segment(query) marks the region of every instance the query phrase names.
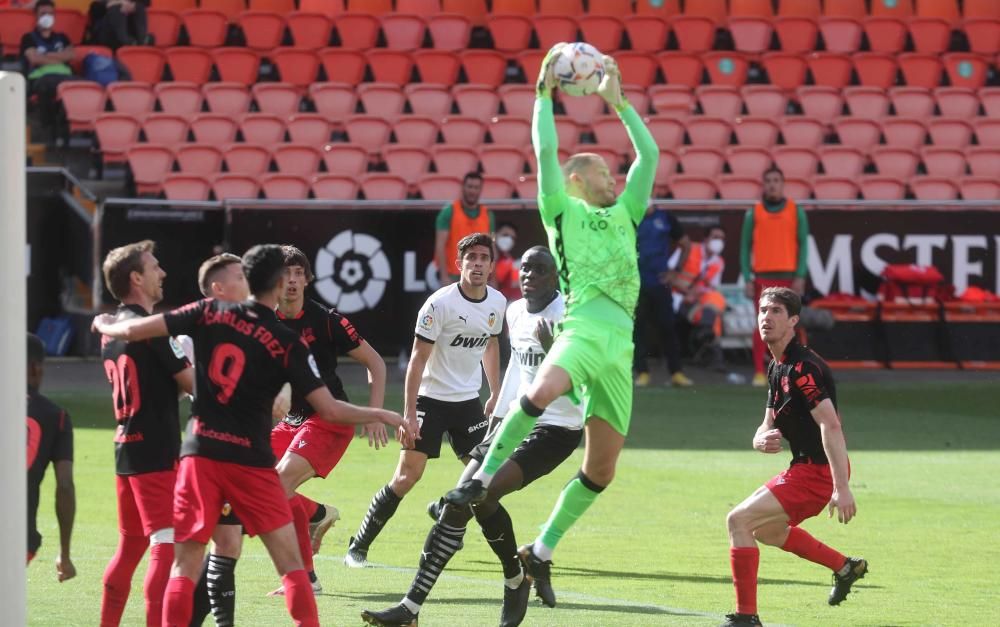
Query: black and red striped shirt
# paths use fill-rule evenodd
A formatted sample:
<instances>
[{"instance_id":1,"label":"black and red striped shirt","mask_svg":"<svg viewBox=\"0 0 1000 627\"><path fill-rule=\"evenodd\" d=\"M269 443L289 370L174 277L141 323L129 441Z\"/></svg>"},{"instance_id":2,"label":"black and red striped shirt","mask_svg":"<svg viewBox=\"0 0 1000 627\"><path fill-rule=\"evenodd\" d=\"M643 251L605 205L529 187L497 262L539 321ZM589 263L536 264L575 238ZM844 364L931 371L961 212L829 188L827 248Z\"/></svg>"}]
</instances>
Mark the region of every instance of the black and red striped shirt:
<instances>
[{"instance_id":1,"label":"black and red striped shirt","mask_svg":"<svg viewBox=\"0 0 1000 627\"><path fill-rule=\"evenodd\" d=\"M37 530L36 519L39 500L40 485L50 463L73 460L73 428L68 414L61 408L42 395L35 389L29 387L27 399L27 447L28 553L36 553L41 544L42 536Z\"/></svg>"},{"instance_id":2,"label":"black and red striped shirt","mask_svg":"<svg viewBox=\"0 0 1000 627\"><path fill-rule=\"evenodd\" d=\"M828 398L837 410L836 393L832 372L827 364L818 354L793 339L788 345L780 360L771 360L768 371L769 388L767 406L774 410L774 425L788 441L793 457L792 463L807 461L824 464L828 462L823 446L820 428L810 412Z\"/></svg>"}]
</instances>

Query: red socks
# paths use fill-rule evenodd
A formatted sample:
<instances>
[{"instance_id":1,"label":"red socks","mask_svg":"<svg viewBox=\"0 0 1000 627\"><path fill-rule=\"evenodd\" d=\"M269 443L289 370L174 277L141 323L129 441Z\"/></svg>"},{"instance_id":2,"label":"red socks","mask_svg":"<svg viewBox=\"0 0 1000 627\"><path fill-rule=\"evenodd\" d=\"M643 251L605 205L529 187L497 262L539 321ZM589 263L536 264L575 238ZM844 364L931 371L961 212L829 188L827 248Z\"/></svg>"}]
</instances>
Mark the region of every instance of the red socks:
<instances>
[{"instance_id":1,"label":"red socks","mask_svg":"<svg viewBox=\"0 0 1000 627\"><path fill-rule=\"evenodd\" d=\"M144 582L144 593L146 602L147 622L147 627L160 627L163 611L163 600L174 557L174 545L170 543L153 544L150 550L150 558L148 568Z\"/></svg>"},{"instance_id":2,"label":"red socks","mask_svg":"<svg viewBox=\"0 0 1000 627\"><path fill-rule=\"evenodd\" d=\"M296 570L285 574L282 578L287 609L292 618L295 625L299 627L319 627L318 612L313 592L306 570Z\"/></svg>"},{"instance_id":3,"label":"red socks","mask_svg":"<svg viewBox=\"0 0 1000 627\"><path fill-rule=\"evenodd\" d=\"M163 627L189 627L193 610L193 598L195 587L195 582L185 576L171 577L167 584L163 604Z\"/></svg>"},{"instance_id":4,"label":"red socks","mask_svg":"<svg viewBox=\"0 0 1000 627\"><path fill-rule=\"evenodd\" d=\"M757 614L757 577L759 562L759 549L755 547L730 547L730 553L732 574L737 598L737 613L744 614Z\"/></svg>"},{"instance_id":5,"label":"red socks","mask_svg":"<svg viewBox=\"0 0 1000 627\"><path fill-rule=\"evenodd\" d=\"M101 604L101 614L100 623L101 627L118 627L130 593L131 579L148 545L147 537L120 535L118 548L108 565L103 576L104 587Z\"/></svg>"},{"instance_id":6,"label":"red socks","mask_svg":"<svg viewBox=\"0 0 1000 627\"><path fill-rule=\"evenodd\" d=\"M297 498L293 496L289 501L289 505L292 511L294 527L300 550L305 571L308 573L314 570L312 555L312 550L311 537L309 531L309 517L306 512L305 508Z\"/></svg>"},{"instance_id":7,"label":"red socks","mask_svg":"<svg viewBox=\"0 0 1000 627\"><path fill-rule=\"evenodd\" d=\"M318 509L319 504L308 497L298 494L296 494L292 499L302 504L308 519L311 520L315 515Z\"/></svg>"},{"instance_id":8,"label":"red socks","mask_svg":"<svg viewBox=\"0 0 1000 627\"><path fill-rule=\"evenodd\" d=\"M844 565L847 559L844 555L820 542L804 530L797 527L791 527L787 539L781 548L807 560L825 566L835 572L840 570Z\"/></svg>"}]
</instances>

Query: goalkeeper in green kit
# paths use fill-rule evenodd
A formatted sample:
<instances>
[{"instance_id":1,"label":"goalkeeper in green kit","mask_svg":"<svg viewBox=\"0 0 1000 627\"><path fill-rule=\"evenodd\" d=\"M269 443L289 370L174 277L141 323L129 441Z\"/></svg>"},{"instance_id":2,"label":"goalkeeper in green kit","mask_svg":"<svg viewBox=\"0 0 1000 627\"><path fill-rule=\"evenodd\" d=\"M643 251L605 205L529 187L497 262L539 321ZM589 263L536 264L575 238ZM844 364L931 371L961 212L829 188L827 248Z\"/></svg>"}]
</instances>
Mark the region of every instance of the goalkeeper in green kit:
<instances>
[{"instance_id":1,"label":"goalkeeper in green kit","mask_svg":"<svg viewBox=\"0 0 1000 627\"><path fill-rule=\"evenodd\" d=\"M538 163L539 210L558 268L561 288L567 300L565 319L558 325L555 340L529 390L505 417L479 472L444 497L452 505L475 504L485 498L492 476L534 426L535 421L550 403L564 394L585 403L585 455L581 470L563 490L538 539L518 550L528 576L534 580L537 593L548 606L554 606L555 598L550 581L551 556L558 542L612 480L629 425L632 407L633 315L639 291L635 230L647 211L658 160L658 148L642 120L625 98L617 65L611 57L604 56L606 74L597 92L624 123L636 153L622 194L615 198L615 181L604 159L593 153L574 154L560 168L551 90L557 85L550 62L561 44L556 44L543 61L534 108L532 139Z\"/></svg>"}]
</instances>

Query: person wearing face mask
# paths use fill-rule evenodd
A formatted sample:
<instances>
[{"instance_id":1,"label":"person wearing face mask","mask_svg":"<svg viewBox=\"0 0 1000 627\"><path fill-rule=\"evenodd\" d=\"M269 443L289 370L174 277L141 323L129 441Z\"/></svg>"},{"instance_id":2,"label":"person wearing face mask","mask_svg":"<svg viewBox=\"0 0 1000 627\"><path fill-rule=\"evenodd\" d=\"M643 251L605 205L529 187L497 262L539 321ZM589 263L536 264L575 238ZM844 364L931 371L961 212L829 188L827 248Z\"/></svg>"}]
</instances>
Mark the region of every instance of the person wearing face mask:
<instances>
[{"instance_id":1,"label":"person wearing face mask","mask_svg":"<svg viewBox=\"0 0 1000 627\"><path fill-rule=\"evenodd\" d=\"M722 254L725 247L725 232L719 225L709 228L705 241L692 244L688 258L673 280L674 300L679 301L678 314L689 322L692 328L694 344L700 349L707 348L710 352L710 364L717 367L722 367L722 352L718 342L722 332L722 317L727 302L719 289L725 264Z\"/></svg>"},{"instance_id":2,"label":"person wearing face mask","mask_svg":"<svg viewBox=\"0 0 1000 627\"><path fill-rule=\"evenodd\" d=\"M509 223L502 223L497 229L495 240L498 253L495 269L495 281L497 289L507 298L508 302L513 302L521 297L519 282L519 259L513 256L513 252L517 239L517 230L515 226Z\"/></svg>"},{"instance_id":3,"label":"person wearing face mask","mask_svg":"<svg viewBox=\"0 0 1000 627\"><path fill-rule=\"evenodd\" d=\"M474 233L487 233L492 236L495 232L495 216L486 206L479 204L483 186L483 179L480 173L472 171L463 177L461 198L444 206L437 215L435 223L436 234L435 239L435 261L441 286L446 286L458 281L460 272L457 263L452 254L462 239Z\"/></svg>"},{"instance_id":4,"label":"person wearing face mask","mask_svg":"<svg viewBox=\"0 0 1000 627\"><path fill-rule=\"evenodd\" d=\"M55 31L55 7L52 0L38 0L35 5L36 27L21 38L20 52L28 85L29 94L37 96L39 112L43 126L50 131L50 142L59 136L56 128L57 118L57 88L60 83L69 80L77 80L69 64L75 54L71 42L65 34Z\"/></svg>"}]
</instances>

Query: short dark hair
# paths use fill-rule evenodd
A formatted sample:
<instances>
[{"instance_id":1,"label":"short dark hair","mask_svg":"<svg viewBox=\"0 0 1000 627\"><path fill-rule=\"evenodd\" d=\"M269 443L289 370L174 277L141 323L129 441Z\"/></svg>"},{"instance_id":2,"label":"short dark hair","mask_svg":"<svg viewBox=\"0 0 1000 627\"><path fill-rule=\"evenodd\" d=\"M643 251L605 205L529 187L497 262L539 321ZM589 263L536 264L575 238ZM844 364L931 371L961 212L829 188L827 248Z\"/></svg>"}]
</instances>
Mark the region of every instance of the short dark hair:
<instances>
[{"instance_id":1,"label":"short dark hair","mask_svg":"<svg viewBox=\"0 0 1000 627\"><path fill-rule=\"evenodd\" d=\"M47 6L53 8L55 11L55 3L51 0L37 0L34 6L34 11L36 15L40 8Z\"/></svg>"},{"instance_id":2,"label":"short dark hair","mask_svg":"<svg viewBox=\"0 0 1000 627\"><path fill-rule=\"evenodd\" d=\"M468 250L475 246L485 246L489 251L491 261L494 259L494 249L493 240L491 236L485 233L473 233L461 239L458 243L458 256L461 260Z\"/></svg>"},{"instance_id":3,"label":"short dark hair","mask_svg":"<svg viewBox=\"0 0 1000 627\"><path fill-rule=\"evenodd\" d=\"M785 177L783 172L777 165L773 164L767 168L762 174L762 180L766 178L768 174L772 173L776 173L780 176L783 181Z\"/></svg>"},{"instance_id":4,"label":"short dark hair","mask_svg":"<svg viewBox=\"0 0 1000 627\"><path fill-rule=\"evenodd\" d=\"M763 290L758 302L768 299L783 305L788 313L789 317L800 315L802 305L801 298L797 292L787 287L768 287Z\"/></svg>"},{"instance_id":5,"label":"short dark hair","mask_svg":"<svg viewBox=\"0 0 1000 627\"><path fill-rule=\"evenodd\" d=\"M34 364L38 365L43 363L45 358L45 346L41 338L36 335L31 333L27 333L27 363L30 365Z\"/></svg>"},{"instance_id":6,"label":"short dark hair","mask_svg":"<svg viewBox=\"0 0 1000 627\"><path fill-rule=\"evenodd\" d=\"M481 173L477 171L468 171L464 176L462 180L463 186L467 182L472 179L478 180L481 182L483 181L483 177Z\"/></svg>"},{"instance_id":7,"label":"short dark hair","mask_svg":"<svg viewBox=\"0 0 1000 627\"><path fill-rule=\"evenodd\" d=\"M131 288L131 272L143 272L142 258L143 254L155 252L155 243L151 240L144 240L139 242L128 244L111 250L105 258L102 267L105 284L116 300L121 301L128 296Z\"/></svg>"},{"instance_id":8,"label":"short dark hair","mask_svg":"<svg viewBox=\"0 0 1000 627\"><path fill-rule=\"evenodd\" d=\"M285 256L281 246L274 244L260 244L252 247L242 256L242 266L247 279L250 291L256 296L266 293L274 289L283 277L285 270Z\"/></svg>"},{"instance_id":9,"label":"short dark hair","mask_svg":"<svg viewBox=\"0 0 1000 627\"><path fill-rule=\"evenodd\" d=\"M283 245L282 248L284 255L284 263L285 267L297 266L301 266L305 273L307 281L312 282L314 277L309 260L303 252L298 248L292 245Z\"/></svg>"},{"instance_id":10,"label":"short dark hair","mask_svg":"<svg viewBox=\"0 0 1000 627\"><path fill-rule=\"evenodd\" d=\"M211 295L211 285L219 273L230 265L243 263L241 258L234 254L230 253L221 253L210 258L203 262L199 268L198 273L198 283L201 293L206 297Z\"/></svg>"}]
</instances>

